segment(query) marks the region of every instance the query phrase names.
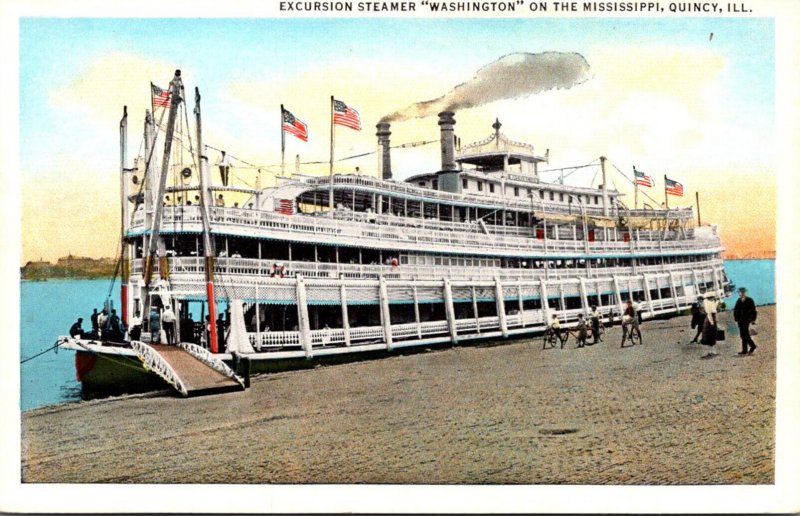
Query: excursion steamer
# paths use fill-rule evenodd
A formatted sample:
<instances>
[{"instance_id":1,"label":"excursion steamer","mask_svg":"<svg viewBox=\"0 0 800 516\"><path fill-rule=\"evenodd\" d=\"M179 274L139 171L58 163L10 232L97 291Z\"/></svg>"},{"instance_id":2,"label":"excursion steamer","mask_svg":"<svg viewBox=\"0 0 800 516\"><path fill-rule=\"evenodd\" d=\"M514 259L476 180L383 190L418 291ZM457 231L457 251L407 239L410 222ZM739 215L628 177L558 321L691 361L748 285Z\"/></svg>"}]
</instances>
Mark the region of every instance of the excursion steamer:
<instances>
[{"instance_id":1,"label":"excursion steamer","mask_svg":"<svg viewBox=\"0 0 800 516\"><path fill-rule=\"evenodd\" d=\"M248 357L251 371L306 364L312 359L371 352L384 355L400 348L527 336L543 331L554 313L567 328L595 304L609 322L628 298L637 302L644 319L677 314L688 309L699 293L713 292L722 297L732 289L723 267L718 226L695 224L693 208L627 208L618 191L607 186L607 159L599 158L600 187L580 187L542 181L538 170L549 156L504 136L498 120L488 138L462 147L454 135L455 113L439 113L441 168L397 182L392 176L389 123L378 123L378 175L333 174L327 177L300 174L277 177L272 187L252 187L230 181L230 156L209 164L211 147L203 144L199 93L195 92L195 129L176 138L176 127L187 108L179 71L175 74L164 107L146 115L143 153L129 169L127 151L127 111L121 122L121 177L123 240L121 290L122 321L128 326L142 318L140 338L121 342L62 337L62 345L77 350L78 375L86 389L130 391L153 386L145 370L155 371L175 386L182 373L164 362L157 348L163 332L150 332L148 314L169 305L177 316L176 340L202 360L231 364L237 356ZM164 140L160 155L155 145L158 139Z\"/></svg>"}]
</instances>

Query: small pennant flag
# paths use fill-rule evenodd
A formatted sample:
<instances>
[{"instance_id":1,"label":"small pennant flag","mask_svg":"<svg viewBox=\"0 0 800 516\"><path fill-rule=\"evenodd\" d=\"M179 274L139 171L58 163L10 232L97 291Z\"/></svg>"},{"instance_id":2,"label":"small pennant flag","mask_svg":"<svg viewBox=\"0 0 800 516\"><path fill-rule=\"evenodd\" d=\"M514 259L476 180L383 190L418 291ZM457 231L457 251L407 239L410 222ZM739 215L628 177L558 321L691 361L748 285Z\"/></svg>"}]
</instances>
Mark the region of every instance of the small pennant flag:
<instances>
[{"instance_id":1,"label":"small pennant flag","mask_svg":"<svg viewBox=\"0 0 800 516\"><path fill-rule=\"evenodd\" d=\"M651 176L647 175L643 172L639 171L634 168L635 184L647 187L654 187L654 182Z\"/></svg>"},{"instance_id":2,"label":"small pennant flag","mask_svg":"<svg viewBox=\"0 0 800 516\"><path fill-rule=\"evenodd\" d=\"M164 90L155 85L151 82L152 100L152 104L154 109L160 107L162 108L169 107L170 95L169 90Z\"/></svg>"},{"instance_id":3,"label":"small pennant flag","mask_svg":"<svg viewBox=\"0 0 800 516\"><path fill-rule=\"evenodd\" d=\"M361 130L361 125L359 113L354 109L346 105L344 102L333 99L333 124L343 125L344 126L356 130Z\"/></svg>"},{"instance_id":4,"label":"small pennant flag","mask_svg":"<svg viewBox=\"0 0 800 516\"><path fill-rule=\"evenodd\" d=\"M677 196L683 196L684 192L683 185L678 182L665 177L665 192L672 195Z\"/></svg>"},{"instance_id":5,"label":"small pennant flag","mask_svg":"<svg viewBox=\"0 0 800 516\"><path fill-rule=\"evenodd\" d=\"M287 110L283 110L283 119L282 130L291 134L292 134L304 142L308 142L308 134L307 125L294 116L292 113Z\"/></svg>"}]
</instances>

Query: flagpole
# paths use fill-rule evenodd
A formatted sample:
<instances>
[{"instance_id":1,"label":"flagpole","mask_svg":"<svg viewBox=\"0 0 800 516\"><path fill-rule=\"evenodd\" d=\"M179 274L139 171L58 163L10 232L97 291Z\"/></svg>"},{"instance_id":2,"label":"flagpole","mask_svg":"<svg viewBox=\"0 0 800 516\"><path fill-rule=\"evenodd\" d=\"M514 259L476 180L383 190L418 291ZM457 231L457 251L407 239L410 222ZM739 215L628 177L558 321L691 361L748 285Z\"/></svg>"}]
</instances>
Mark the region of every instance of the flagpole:
<instances>
[{"instance_id":1,"label":"flagpole","mask_svg":"<svg viewBox=\"0 0 800 516\"><path fill-rule=\"evenodd\" d=\"M153 117L155 120L155 115L153 99L153 88L154 84L151 82L150 81L151 87L151 111L149 112L153 113Z\"/></svg>"},{"instance_id":2,"label":"flagpole","mask_svg":"<svg viewBox=\"0 0 800 516\"><path fill-rule=\"evenodd\" d=\"M330 96L331 115L330 136L330 155L329 178L329 205L330 215L333 216L334 202L333 170L334 154L334 144L335 140L334 135L334 125L333 121L334 117L334 96Z\"/></svg>"},{"instance_id":3,"label":"flagpole","mask_svg":"<svg viewBox=\"0 0 800 516\"><path fill-rule=\"evenodd\" d=\"M666 209L669 209L668 201L667 184L667 177L668 176L664 175L664 185L665 203Z\"/></svg>"},{"instance_id":4,"label":"flagpole","mask_svg":"<svg viewBox=\"0 0 800 516\"><path fill-rule=\"evenodd\" d=\"M635 166L633 166L634 176L634 191L635 195L634 200L635 198L634 205L634 209L638 209L638 183L637 179Z\"/></svg>"},{"instance_id":5,"label":"flagpole","mask_svg":"<svg viewBox=\"0 0 800 516\"><path fill-rule=\"evenodd\" d=\"M281 109L281 177L285 176L285 133L283 125L284 121L284 108L283 104L280 105Z\"/></svg>"}]
</instances>

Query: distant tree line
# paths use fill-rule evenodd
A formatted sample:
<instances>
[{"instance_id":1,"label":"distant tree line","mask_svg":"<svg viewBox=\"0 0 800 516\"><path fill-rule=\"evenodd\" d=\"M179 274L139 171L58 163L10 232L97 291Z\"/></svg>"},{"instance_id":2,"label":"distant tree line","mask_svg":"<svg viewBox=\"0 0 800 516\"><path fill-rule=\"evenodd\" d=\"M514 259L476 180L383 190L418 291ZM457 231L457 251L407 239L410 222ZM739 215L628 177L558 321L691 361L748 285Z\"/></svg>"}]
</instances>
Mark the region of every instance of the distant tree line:
<instances>
[{"instance_id":1,"label":"distant tree line","mask_svg":"<svg viewBox=\"0 0 800 516\"><path fill-rule=\"evenodd\" d=\"M92 278L111 277L114 273L116 262L114 258L102 258L96 259L69 255L59 258L55 264L45 261L28 261L21 269L21 279L74 278Z\"/></svg>"}]
</instances>

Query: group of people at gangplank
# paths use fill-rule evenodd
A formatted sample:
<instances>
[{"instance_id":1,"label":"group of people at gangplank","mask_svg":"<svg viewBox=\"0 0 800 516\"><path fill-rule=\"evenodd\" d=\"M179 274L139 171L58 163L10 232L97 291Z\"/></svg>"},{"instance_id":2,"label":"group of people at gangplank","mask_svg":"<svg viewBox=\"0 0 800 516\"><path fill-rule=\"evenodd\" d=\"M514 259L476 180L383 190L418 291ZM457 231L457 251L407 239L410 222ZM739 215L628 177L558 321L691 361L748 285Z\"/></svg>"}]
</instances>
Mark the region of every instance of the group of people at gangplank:
<instances>
[{"instance_id":1,"label":"group of people at gangplank","mask_svg":"<svg viewBox=\"0 0 800 516\"><path fill-rule=\"evenodd\" d=\"M94 310L90 317L92 328L90 332L82 329L83 318L79 317L69 330L70 337L88 340L95 340L121 343L127 340L140 340L143 320L138 310L130 320L130 326L126 327L124 323L117 314L115 309L108 310L105 306L102 311ZM166 339L166 343L172 345L177 343L175 336L175 328L176 316L169 305L160 310L157 306L152 306L148 319L148 325L151 335L157 336L153 341L157 342L161 341L161 332L163 328Z\"/></svg>"},{"instance_id":2,"label":"group of people at gangplank","mask_svg":"<svg viewBox=\"0 0 800 516\"><path fill-rule=\"evenodd\" d=\"M116 310L104 307L100 312L96 307L90 317L91 325L91 331L86 331L81 327L84 319L79 317L76 321L70 328L69 333L70 337L91 340L103 340L120 342L124 340L127 329L125 325L117 314Z\"/></svg>"}]
</instances>

